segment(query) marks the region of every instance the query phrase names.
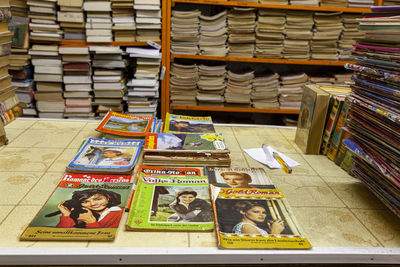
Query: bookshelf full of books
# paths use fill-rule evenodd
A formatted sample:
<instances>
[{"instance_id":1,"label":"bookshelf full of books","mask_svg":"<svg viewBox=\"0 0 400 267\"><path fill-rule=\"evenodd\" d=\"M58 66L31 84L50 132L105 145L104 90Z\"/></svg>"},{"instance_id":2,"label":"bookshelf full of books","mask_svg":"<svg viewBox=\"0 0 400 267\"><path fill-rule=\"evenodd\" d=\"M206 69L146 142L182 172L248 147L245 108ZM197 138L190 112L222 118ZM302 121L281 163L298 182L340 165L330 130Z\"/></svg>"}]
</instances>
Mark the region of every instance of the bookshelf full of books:
<instances>
[{"instance_id":1,"label":"bookshelf full of books","mask_svg":"<svg viewBox=\"0 0 400 267\"><path fill-rule=\"evenodd\" d=\"M332 83L343 83L339 76L344 74L348 78L345 83L351 84L349 73L343 73L343 66L350 61L352 39L362 37L357 28L358 20L373 5L382 5L382 1L243 1L173 0L171 5L167 6L168 23L164 37L167 41L166 54L166 78L164 82L165 94L163 113L177 110L221 112L243 112L281 114L299 114L301 95L305 85L318 80L328 81ZM255 64L272 67L261 73L254 68ZM246 65L250 66L237 72L231 65ZM212 71L214 76L200 75ZM213 68L222 68L221 73ZM187 91L183 88L189 84Z\"/></svg>"}]
</instances>

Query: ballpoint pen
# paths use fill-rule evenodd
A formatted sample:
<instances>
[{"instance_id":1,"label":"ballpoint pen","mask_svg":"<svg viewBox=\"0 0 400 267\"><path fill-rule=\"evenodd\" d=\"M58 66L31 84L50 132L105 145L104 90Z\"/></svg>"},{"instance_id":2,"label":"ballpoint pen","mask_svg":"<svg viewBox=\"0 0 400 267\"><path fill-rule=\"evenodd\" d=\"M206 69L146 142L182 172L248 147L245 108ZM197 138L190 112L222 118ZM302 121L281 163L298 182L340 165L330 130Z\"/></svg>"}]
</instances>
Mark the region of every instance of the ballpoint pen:
<instances>
[{"instance_id":1,"label":"ballpoint pen","mask_svg":"<svg viewBox=\"0 0 400 267\"><path fill-rule=\"evenodd\" d=\"M282 167L282 168L286 173L290 174L292 171L291 167L280 157L278 153L274 152L273 151L273 156L279 163Z\"/></svg>"}]
</instances>

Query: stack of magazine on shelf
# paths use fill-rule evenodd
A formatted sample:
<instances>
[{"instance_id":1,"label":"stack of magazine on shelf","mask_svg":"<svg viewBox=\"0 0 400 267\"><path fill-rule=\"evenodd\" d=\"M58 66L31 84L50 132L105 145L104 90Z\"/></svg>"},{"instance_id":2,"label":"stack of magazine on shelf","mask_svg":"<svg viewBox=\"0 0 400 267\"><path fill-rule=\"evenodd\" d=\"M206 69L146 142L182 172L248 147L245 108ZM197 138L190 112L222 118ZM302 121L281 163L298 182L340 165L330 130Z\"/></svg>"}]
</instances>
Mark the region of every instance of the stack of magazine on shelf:
<instances>
[{"instance_id":1,"label":"stack of magazine on shelf","mask_svg":"<svg viewBox=\"0 0 400 267\"><path fill-rule=\"evenodd\" d=\"M67 167L67 171L73 173L86 173L117 174L129 174L133 171L142 147L143 141L129 140L117 140L103 139L89 138L82 146L78 153Z\"/></svg>"}]
</instances>

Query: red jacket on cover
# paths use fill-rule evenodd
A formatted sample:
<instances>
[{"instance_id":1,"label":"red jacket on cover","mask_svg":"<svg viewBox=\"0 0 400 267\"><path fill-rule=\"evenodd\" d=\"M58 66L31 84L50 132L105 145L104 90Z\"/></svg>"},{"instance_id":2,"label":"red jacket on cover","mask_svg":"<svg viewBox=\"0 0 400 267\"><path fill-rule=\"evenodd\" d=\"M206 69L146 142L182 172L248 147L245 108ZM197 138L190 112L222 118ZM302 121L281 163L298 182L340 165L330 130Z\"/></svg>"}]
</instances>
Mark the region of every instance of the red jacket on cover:
<instances>
[{"instance_id":1,"label":"red jacket on cover","mask_svg":"<svg viewBox=\"0 0 400 267\"><path fill-rule=\"evenodd\" d=\"M123 209L118 207L119 209L118 211L116 210L111 211L106 214L103 218L98 221L91 223L86 224L86 228L118 228L119 224L121 218L123 213ZM56 227L61 228L71 228L75 226L75 223L73 219L68 216L61 216L60 218L60 222L58 223Z\"/></svg>"}]
</instances>

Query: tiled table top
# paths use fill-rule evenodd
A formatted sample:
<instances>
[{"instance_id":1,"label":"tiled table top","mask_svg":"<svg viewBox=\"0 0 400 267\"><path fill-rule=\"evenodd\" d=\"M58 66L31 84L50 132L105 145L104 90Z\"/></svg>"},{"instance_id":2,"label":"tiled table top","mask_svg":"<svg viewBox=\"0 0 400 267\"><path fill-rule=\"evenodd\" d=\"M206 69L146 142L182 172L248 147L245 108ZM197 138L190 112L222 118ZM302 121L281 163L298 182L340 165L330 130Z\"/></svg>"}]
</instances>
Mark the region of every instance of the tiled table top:
<instances>
[{"instance_id":1,"label":"tiled table top","mask_svg":"<svg viewBox=\"0 0 400 267\"><path fill-rule=\"evenodd\" d=\"M276 186L284 192L298 221L315 249L329 250L338 247L342 249L365 248L369 251L394 251L400 255L400 219L395 216L360 182L349 175L324 156L302 154L294 143L295 128L216 126L217 131L223 133L232 154L232 167L260 167L264 168ZM65 168L76 152L83 140L89 136L101 137L94 129L99 122L48 120L18 119L6 127L6 132L10 141L8 145L0 148L0 247L4 249L27 248L48 248L64 250L61 248L85 248L89 251L102 248L106 249L137 248L137 252L144 248L179 248L187 252L196 250L218 252L214 233L158 232L129 232L122 227L128 214L124 214L115 242L23 242L18 240L19 235L47 199L63 175ZM259 147L263 144L268 144L298 161L301 165L292 169L293 173L289 175L278 169L269 169L248 156L242 149Z\"/></svg>"}]
</instances>

